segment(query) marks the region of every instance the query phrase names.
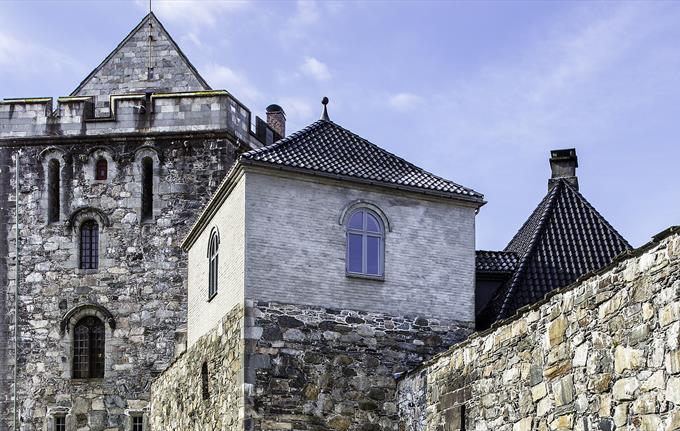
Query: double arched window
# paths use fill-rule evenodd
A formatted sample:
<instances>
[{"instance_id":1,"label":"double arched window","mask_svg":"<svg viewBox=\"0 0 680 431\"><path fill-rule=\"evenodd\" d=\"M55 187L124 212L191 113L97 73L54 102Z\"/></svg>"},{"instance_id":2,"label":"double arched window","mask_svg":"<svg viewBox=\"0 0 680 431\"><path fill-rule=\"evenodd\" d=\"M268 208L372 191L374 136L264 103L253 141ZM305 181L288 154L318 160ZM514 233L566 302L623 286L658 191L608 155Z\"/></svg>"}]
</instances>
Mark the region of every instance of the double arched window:
<instances>
[{"instance_id":1,"label":"double arched window","mask_svg":"<svg viewBox=\"0 0 680 431\"><path fill-rule=\"evenodd\" d=\"M208 292L208 300L212 299L217 294L218 284L218 275L219 253L219 245L220 241L218 229L213 229L210 236L207 256L209 260L209 269Z\"/></svg>"},{"instance_id":2,"label":"double arched window","mask_svg":"<svg viewBox=\"0 0 680 431\"><path fill-rule=\"evenodd\" d=\"M365 208L361 208L354 211L347 220L346 230L347 232L347 244L346 269L348 274L364 275L374 277L382 277L384 274L384 227L382 222L378 216L371 210Z\"/></svg>"},{"instance_id":3,"label":"double arched window","mask_svg":"<svg viewBox=\"0 0 680 431\"><path fill-rule=\"evenodd\" d=\"M74 338L73 343L73 378L79 379L104 378L105 350L105 329L104 324L99 318L92 316L88 316L81 319L75 326L73 334Z\"/></svg>"},{"instance_id":4,"label":"double arched window","mask_svg":"<svg viewBox=\"0 0 680 431\"><path fill-rule=\"evenodd\" d=\"M99 257L99 227L97 222L93 220L87 220L81 224L80 231L80 254L79 269L98 269Z\"/></svg>"}]
</instances>

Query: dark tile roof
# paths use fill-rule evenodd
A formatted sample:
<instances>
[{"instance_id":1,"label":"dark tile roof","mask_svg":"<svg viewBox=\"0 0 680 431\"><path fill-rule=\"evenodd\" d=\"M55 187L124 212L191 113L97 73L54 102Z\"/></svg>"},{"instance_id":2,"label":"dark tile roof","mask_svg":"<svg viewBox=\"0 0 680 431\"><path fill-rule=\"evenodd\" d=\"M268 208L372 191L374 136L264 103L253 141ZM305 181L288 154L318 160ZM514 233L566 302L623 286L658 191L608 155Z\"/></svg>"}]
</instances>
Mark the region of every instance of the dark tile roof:
<instances>
[{"instance_id":1,"label":"dark tile roof","mask_svg":"<svg viewBox=\"0 0 680 431\"><path fill-rule=\"evenodd\" d=\"M515 270L518 262L517 254L513 252L477 250L476 253L476 271L480 273L510 273Z\"/></svg>"},{"instance_id":2,"label":"dark tile roof","mask_svg":"<svg viewBox=\"0 0 680 431\"><path fill-rule=\"evenodd\" d=\"M341 177L393 187L413 190L459 198L483 203L483 194L432 174L377 146L367 140L328 120L318 120L307 127L271 145L244 153L241 157L241 162L245 164L252 163L277 166L285 169L300 170L332 177Z\"/></svg>"},{"instance_id":3,"label":"dark tile roof","mask_svg":"<svg viewBox=\"0 0 680 431\"><path fill-rule=\"evenodd\" d=\"M515 253L518 257L517 269L498 291L480 317L488 323L511 316L518 309L541 299L550 291L570 284L577 280L580 276L610 264L617 255L632 247L587 201L574 187L564 180L559 180L545 197L503 251Z\"/></svg>"}]
</instances>

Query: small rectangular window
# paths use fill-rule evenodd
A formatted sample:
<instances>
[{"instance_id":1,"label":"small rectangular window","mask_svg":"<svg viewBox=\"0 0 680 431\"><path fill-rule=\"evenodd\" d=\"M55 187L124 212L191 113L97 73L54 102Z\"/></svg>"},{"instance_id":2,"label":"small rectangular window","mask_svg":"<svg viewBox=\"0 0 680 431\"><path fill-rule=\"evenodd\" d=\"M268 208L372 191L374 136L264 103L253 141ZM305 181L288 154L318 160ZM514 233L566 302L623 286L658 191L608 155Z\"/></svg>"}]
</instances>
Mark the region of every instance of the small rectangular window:
<instances>
[{"instance_id":1,"label":"small rectangular window","mask_svg":"<svg viewBox=\"0 0 680 431\"><path fill-rule=\"evenodd\" d=\"M57 431L66 431L66 417L63 415L58 415L54 417L54 430Z\"/></svg>"},{"instance_id":2,"label":"small rectangular window","mask_svg":"<svg viewBox=\"0 0 680 431\"><path fill-rule=\"evenodd\" d=\"M139 415L132 417L132 431L144 431L143 416Z\"/></svg>"}]
</instances>

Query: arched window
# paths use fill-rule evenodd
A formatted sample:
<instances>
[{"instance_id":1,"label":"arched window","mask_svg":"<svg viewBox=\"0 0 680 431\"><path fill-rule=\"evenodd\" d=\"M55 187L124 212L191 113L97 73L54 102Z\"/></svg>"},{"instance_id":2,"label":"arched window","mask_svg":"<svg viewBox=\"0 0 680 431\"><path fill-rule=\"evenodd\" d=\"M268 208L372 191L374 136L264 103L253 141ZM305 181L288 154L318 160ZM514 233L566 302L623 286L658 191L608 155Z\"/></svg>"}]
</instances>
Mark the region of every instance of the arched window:
<instances>
[{"instance_id":1,"label":"arched window","mask_svg":"<svg viewBox=\"0 0 680 431\"><path fill-rule=\"evenodd\" d=\"M383 276L384 272L384 230L383 225L379 217L374 213L367 209L363 208L354 211L348 219L347 224L347 244L346 267L348 274L355 274L379 277Z\"/></svg>"},{"instance_id":2,"label":"arched window","mask_svg":"<svg viewBox=\"0 0 680 431\"><path fill-rule=\"evenodd\" d=\"M73 378L79 379L96 378L104 378L105 350L105 330L104 323L96 317L92 316L87 316L82 319L76 324L74 329L73 356Z\"/></svg>"},{"instance_id":3,"label":"arched window","mask_svg":"<svg viewBox=\"0 0 680 431\"><path fill-rule=\"evenodd\" d=\"M49 224L50 223L59 221L60 215L60 165L59 161L55 159L51 159L48 164L48 179L47 183L48 191L48 213L47 215Z\"/></svg>"},{"instance_id":4,"label":"arched window","mask_svg":"<svg viewBox=\"0 0 680 431\"><path fill-rule=\"evenodd\" d=\"M210 396L209 387L209 383L208 366L207 362L203 362L201 369L201 376L202 398L204 400L208 400Z\"/></svg>"},{"instance_id":5,"label":"arched window","mask_svg":"<svg viewBox=\"0 0 680 431\"><path fill-rule=\"evenodd\" d=\"M143 222L153 218L153 161L151 157L143 157L141 165L142 192L141 197L141 218Z\"/></svg>"},{"instance_id":6,"label":"arched window","mask_svg":"<svg viewBox=\"0 0 680 431\"><path fill-rule=\"evenodd\" d=\"M93 220L88 220L83 222L80 229L80 269L98 269L99 237L98 224Z\"/></svg>"},{"instance_id":7,"label":"arched window","mask_svg":"<svg viewBox=\"0 0 680 431\"><path fill-rule=\"evenodd\" d=\"M209 260L209 269L208 292L208 300L212 299L217 294L218 284L218 273L219 251L219 245L220 241L218 229L213 229L210 237L207 256Z\"/></svg>"},{"instance_id":8,"label":"arched window","mask_svg":"<svg viewBox=\"0 0 680 431\"><path fill-rule=\"evenodd\" d=\"M95 179L98 180L105 180L107 179L108 171L108 164L106 159L101 158L97 160L95 167Z\"/></svg>"}]
</instances>

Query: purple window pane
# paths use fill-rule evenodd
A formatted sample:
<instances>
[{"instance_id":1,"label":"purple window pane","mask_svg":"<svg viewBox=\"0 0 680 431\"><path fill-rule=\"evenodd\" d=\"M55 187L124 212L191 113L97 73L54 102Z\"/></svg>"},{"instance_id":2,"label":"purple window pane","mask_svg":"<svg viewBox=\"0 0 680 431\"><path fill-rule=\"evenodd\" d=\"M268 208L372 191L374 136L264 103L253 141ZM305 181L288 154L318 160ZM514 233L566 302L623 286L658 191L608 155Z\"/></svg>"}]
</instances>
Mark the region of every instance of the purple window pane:
<instances>
[{"instance_id":1,"label":"purple window pane","mask_svg":"<svg viewBox=\"0 0 680 431\"><path fill-rule=\"evenodd\" d=\"M349 228L354 229L359 229L359 230L363 229L363 211L358 211L352 215L349 221L348 226Z\"/></svg>"},{"instance_id":2,"label":"purple window pane","mask_svg":"<svg viewBox=\"0 0 680 431\"><path fill-rule=\"evenodd\" d=\"M367 239L367 264L366 273L370 275L380 275L380 238L368 236Z\"/></svg>"},{"instance_id":3,"label":"purple window pane","mask_svg":"<svg viewBox=\"0 0 680 431\"><path fill-rule=\"evenodd\" d=\"M379 233L381 232L380 225L378 221L374 216L370 214L366 214L367 218L367 231L372 232Z\"/></svg>"},{"instance_id":4,"label":"purple window pane","mask_svg":"<svg viewBox=\"0 0 680 431\"><path fill-rule=\"evenodd\" d=\"M348 271L355 273L362 273L362 236L355 234L349 234L348 237Z\"/></svg>"}]
</instances>

